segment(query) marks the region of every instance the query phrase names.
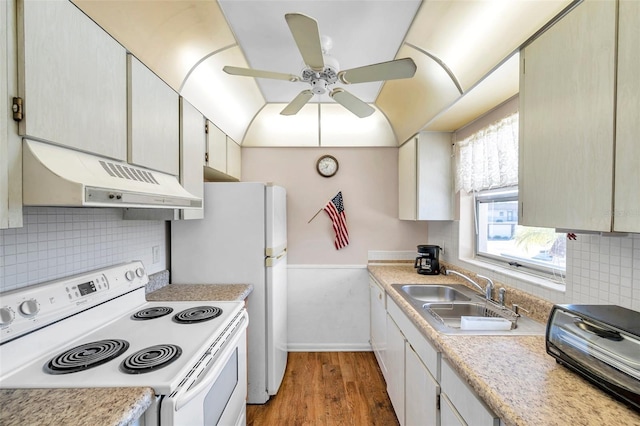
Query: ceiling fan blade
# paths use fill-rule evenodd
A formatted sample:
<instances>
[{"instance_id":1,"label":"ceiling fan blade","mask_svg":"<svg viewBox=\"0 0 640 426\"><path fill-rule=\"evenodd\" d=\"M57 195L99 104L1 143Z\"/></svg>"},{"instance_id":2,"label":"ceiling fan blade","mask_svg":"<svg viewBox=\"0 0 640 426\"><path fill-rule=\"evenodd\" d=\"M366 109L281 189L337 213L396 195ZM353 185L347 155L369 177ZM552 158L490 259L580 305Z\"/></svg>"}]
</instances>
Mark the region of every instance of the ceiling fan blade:
<instances>
[{"instance_id":1,"label":"ceiling fan blade","mask_svg":"<svg viewBox=\"0 0 640 426\"><path fill-rule=\"evenodd\" d=\"M347 84L360 83L387 80L400 79L413 77L417 68L415 62L410 58L406 58L360 67L342 71L337 75L342 83Z\"/></svg>"},{"instance_id":2,"label":"ceiling fan blade","mask_svg":"<svg viewBox=\"0 0 640 426\"><path fill-rule=\"evenodd\" d=\"M299 50L306 65L315 71L322 71L324 68L324 62L322 48L317 21L310 17L303 14L295 13L289 13L284 16Z\"/></svg>"},{"instance_id":3,"label":"ceiling fan blade","mask_svg":"<svg viewBox=\"0 0 640 426\"><path fill-rule=\"evenodd\" d=\"M275 72L259 70L229 66L223 67L223 71L231 75L245 76L252 77L285 80L293 82L299 81L301 79L299 77L291 74L288 74Z\"/></svg>"},{"instance_id":4,"label":"ceiling fan blade","mask_svg":"<svg viewBox=\"0 0 640 426\"><path fill-rule=\"evenodd\" d=\"M280 113L282 115L294 115L299 112L302 107L308 103L308 101L312 98L314 94L311 90L304 90L297 95Z\"/></svg>"},{"instance_id":5,"label":"ceiling fan blade","mask_svg":"<svg viewBox=\"0 0 640 426\"><path fill-rule=\"evenodd\" d=\"M340 88L336 88L329 93L330 97L347 109L357 116L363 118L371 115L375 110L369 105L355 96L348 92Z\"/></svg>"}]
</instances>

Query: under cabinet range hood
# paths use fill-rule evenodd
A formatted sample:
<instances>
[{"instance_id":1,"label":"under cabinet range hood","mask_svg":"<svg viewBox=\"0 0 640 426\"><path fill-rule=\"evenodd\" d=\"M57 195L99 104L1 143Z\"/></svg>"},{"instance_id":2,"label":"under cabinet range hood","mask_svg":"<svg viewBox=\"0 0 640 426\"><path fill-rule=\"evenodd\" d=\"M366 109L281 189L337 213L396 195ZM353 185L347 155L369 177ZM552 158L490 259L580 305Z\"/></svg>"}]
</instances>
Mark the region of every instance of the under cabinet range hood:
<instances>
[{"instance_id":1,"label":"under cabinet range hood","mask_svg":"<svg viewBox=\"0 0 640 426\"><path fill-rule=\"evenodd\" d=\"M23 139L23 203L27 206L105 207L189 209L202 207L202 199L191 194L182 187L175 176L160 172L130 165L124 162L109 159L45 143Z\"/></svg>"}]
</instances>

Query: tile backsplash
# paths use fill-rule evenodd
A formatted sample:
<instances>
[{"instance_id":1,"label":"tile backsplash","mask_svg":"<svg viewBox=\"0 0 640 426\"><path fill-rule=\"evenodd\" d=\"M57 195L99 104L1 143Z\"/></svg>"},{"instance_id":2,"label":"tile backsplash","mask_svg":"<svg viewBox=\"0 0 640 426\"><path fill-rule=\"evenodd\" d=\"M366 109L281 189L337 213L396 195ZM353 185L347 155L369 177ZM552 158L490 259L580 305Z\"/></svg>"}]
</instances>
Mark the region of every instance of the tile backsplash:
<instances>
[{"instance_id":1,"label":"tile backsplash","mask_svg":"<svg viewBox=\"0 0 640 426\"><path fill-rule=\"evenodd\" d=\"M488 268L484 269L467 263L463 265L459 258L459 222L433 222L429 223L428 239L430 244L443 244L448 248L442 256L447 261L478 273L483 273L500 282L555 303L598 304L614 304L640 312L640 234L617 235L577 234L577 240L567 243L567 266L565 280L566 287L564 291L534 284Z\"/></svg>"},{"instance_id":2,"label":"tile backsplash","mask_svg":"<svg viewBox=\"0 0 640 426\"><path fill-rule=\"evenodd\" d=\"M167 222L152 220L123 220L123 213L121 209L109 208L75 208L25 207L23 212L24 218L24 227L15 229L0 230L0 291L6 291L119 263L134 260L142 260L149 274L167 269L166 260ZM157 254L153 255L153 247L157 247Z\"/></svg>"}]
</instances>

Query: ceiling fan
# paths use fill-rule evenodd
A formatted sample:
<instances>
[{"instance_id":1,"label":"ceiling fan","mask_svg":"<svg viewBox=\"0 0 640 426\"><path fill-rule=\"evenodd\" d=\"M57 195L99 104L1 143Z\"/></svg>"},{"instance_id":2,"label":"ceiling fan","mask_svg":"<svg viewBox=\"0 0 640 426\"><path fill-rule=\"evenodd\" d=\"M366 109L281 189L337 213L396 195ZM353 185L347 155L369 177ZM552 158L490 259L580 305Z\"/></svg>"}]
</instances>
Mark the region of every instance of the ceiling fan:
<instances>
[{"instance_id":1,"label":"ceiling fan","mask_svg":"<svg viewBox=\"0 0 640 426\"><path fill-rule=\"evenodd\" d=\"M301 76L290 74L229 66L224 66L223 71L232 75L284 80L295 82L305 82L310 84L311 88L301 92L281 111L281 115L295 115L316 94L325 94L329 89L329 96L361 119L374 113L374 109L362 100L343 89L338 87L330 89L330 86L336 83L349 84L408 78L413 77L416 71L416 65L411 58L399 59L340 71L338 63L335 59L327 54L331 46L331 39L327 37L320 37L317 20L301 13L287 13L285 18L305 64Z\"/></svg>"}]
</instances>

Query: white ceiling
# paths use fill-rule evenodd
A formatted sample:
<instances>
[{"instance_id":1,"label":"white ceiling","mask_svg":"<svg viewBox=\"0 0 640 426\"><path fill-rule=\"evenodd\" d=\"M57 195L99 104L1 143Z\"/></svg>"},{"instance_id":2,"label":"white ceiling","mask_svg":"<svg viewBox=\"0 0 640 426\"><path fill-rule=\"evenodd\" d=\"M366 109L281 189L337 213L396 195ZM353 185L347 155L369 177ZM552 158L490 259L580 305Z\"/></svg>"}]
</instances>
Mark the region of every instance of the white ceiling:
<instances>
[{"instance_id":1,"label":"white ceiling","mask_svg":"<svg viewBox=\"0 0 640 426\"><path fill-rule=\"evenodd\" d=\"M256 69L299 75L303 68L302 59L284 17L286 13L302 13L317 19L321 35L329 36L334 43L329 53L339 62L341 71L366 65L393 60L400 47L420 5L420 0L320 0L292 1L268 0L220 0L219 4L250 66ZM256 79L267 103L288 103L301 91L308 88L308 83L263 79ZM350 85L345 89L366 102L373 104L383 83L375 82ZM316 95L310 102L334 102L326 94L321 96Z\"/></svg>"}]
</instances>

